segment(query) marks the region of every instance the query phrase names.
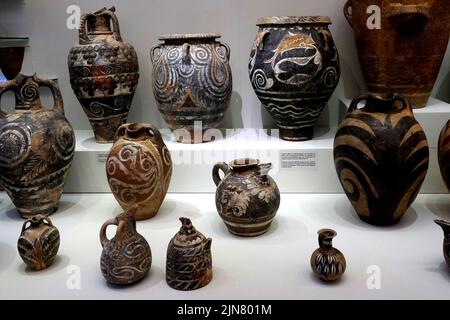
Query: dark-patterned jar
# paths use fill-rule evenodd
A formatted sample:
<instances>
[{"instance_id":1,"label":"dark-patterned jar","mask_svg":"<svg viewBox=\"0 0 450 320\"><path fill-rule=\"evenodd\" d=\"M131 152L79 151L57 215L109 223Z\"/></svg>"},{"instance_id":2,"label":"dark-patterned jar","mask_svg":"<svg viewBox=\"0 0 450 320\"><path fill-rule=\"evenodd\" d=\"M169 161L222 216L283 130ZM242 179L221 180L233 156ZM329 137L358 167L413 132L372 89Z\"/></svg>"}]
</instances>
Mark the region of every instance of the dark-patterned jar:
<instances>
[{"instance_id":1,"label":"dark-patterned jar","mask_svg":"<svg viewBox=\"0 0 450 320\"><path fill-rule=\"evenodd\" d=\"M444 234L443 249L443 254L447 265L450 269L450 222L442 220L435 220L435 223L439 225L443 230Z\"/></svg>"},{"instance_id":2,"label":"dark-patterned jar","mask_svg":"<svg viewBox=\"0 0 450 320\"><path fill-rule=\"evenodd\" d=\"M310 261L313 272L322 280L329 282L338 280L344 273L346 269L346 261L344 255L337 249L333 247L332 242L333 238L337 235L336 231L329 229L322 229L318 231L319 247L312 255Z\"/></svg>"},{"instance_id":3,"label":"dark-patterned jar","mask_svg":"<svg viewBox=\"0 0 450 320\"><path fill-rule=\"evenodd\" d=\"M49 218L42 215L38 215L24 222L21 234L18 243L18 250L21 257L28 267L37 271L48 268L55 260L60 244L60 235L58 229L54 226Z\"/></svg>"},{"instance_id":4,"label":"dark-patterned jar","mask_svg":"<svg viewBox=\"0 0 450 320\"><path fill-rule=\"evenodd\" d=\"M203 134L206 130L216 128L220 125L228 108L232 92L232 75L229 63L230 55L229 45L215 40L221 36L217 34L202 33L200 34L175 34L162 36L158 39L164 42L155 46L151 49L151 60L153 64L152 80L153 84L153 92L160 111L179 142L188 143L198 143L210 141Z\"/></svg>"},{"instance_id":5,"label":"dark-patterned jar","mask_svg":"<svg viewBox=\"0 0 450 320\"><path fill-rule=\"evenodd\" d=\"M186 218L180 218L182 225L180 230L169 243L167 252L166 273L166 280L168 285L174 289L178 290L187 291L198 289L208 285L212 279L212 260L211 249L212 239L205 237L202 233L198 232L192 224L190 219Z\"/></svg>"},{"instance_id":6,"label":"dark-patterned jar","mask_svg":"<svg viewBox=\"0 0 450 320\"><path fill-rule=\"evenodd\" d=\"M256 94L263 105L275 120L280 130L280 137L285 140L294 141L301 141L313 139L313 128L323 110L338 84L340 76L340 69L338 52L331 33L327 26L331 24L330 18L324 16L310 17L288 17L282 16L261 18L257 22L259 30L250 55L249 70L250 79Z\"/></svg>"},{"instance_id":7,"label":"dark-patterned jar","mask_svg":"<svg viewBox=\"0 0 450 320\"><path fill-rule=\"evenodd\" d=\"M231 233L239 236L250 237L258 236L268 231L277 212L280 205L280 193L277 185L273 179L268 174L273 165L269 164L260 164L259 160L249 159L234 160L231 164L219 163L214 166L212 174L213 179L217 187L215 200L217 209L220 216ZM219 171L223 171L224 175L223 179L220 178Z\"/></svg>"},{"instance_id":8,"label":"dark-patterned jar","mask_svg":"<svg viewBox=\"0 0 450 320\"><path fill-rule=\"evenodd\" d=\"M134 218L135 208L127 212L123 213L116 217L105 222L102 227L100 233L100 241L103 248L101 256L101 271L106 280L111 284L120 285L126 285L134 283L144 278L147 274L151 267L152 259L151 250L149 245L145 238L136 231L136 221ZM106 232L109 225L117 225L116 235L110 240L108 240Z\"/></svg>"},{"instance_id":9,"label":"dark-patterned jar","mask_svg":"<svg viewBox=\"0 0 450 320\"><path fill-rule=\"evenodd\" d=\"M445 125L442 130L439 137L438 146L438 160L440 168L441 175L443 179L448 190L450 190L450 119Z\"/></svg>"},{"instance_id":10,"label":"dark-patterned jar","mask_svg":"<svg viewBox=\"0 0 450 320\"><path fill-rule=\"evenodd\" d=\"M111 189L116 199L124 210L127 211L136 206L135 217L136 220L142 220L154 217L157 213L165 198L170 183L172 172L172 162L170 153L165 144L158 129L152 125L141 123L123 124L119 129L116 136L116 140L108 155L106 169L107 178Z\"/></svg>"},{"instance_id":11,"label":"dark-patterned jar","mask_svg":"<svg viewBox=\"0 0 450 320\"><path fill-rule=\"evenodd\" d=\"M425 134L419 123L415 119L410 104L405 98L395 95L384 97L368 95L354 99L349 109L346 117L339 126L334 143L334 157L337 173L343 188L356 212L363 221L374 225L387 226L395 224L400 220L415 199L421 187L427 173L429 160L429 149ZM358 110L358 105L362 100L366 100L365 106Z\"/></svg>"},{"instance_id":12,"label":"dark-patterned jar","mask_svg":"<svg viewBox=\"0 0 450 320\"><path fill-rule=\"evenodd\" d=\"M104 8L94 13L89 13L82 16L79 32L79 43L70 50L68 61L71 85L89 120L93 129L96 141L100 143L112 143L117 130L127 119L139 78L139 67L137 55L133 47L122 39L118 21L114 7L108 9Z\"/></svg>"},{"instance_id":13,"label":"dark-patterned jar","mask_svg":"<svg viewBox=\"0 0 450 320\"><path fill-rule=\"evenodd\" d=\"M59 88L53 81L39 79L36 75L26 76L19 74L14 80L0 84L0 100L5 92L11 91L15 92L16 106L15 111L10 113L0 112L0 181L22 217L26 218L38 215L49 215L54 213L57 209L64 185L72 163L75 149L75 135L72 127L65 117L63 102ZM52 109L45 107L41 104L39 91L40 87L49 87L53 95L54 105Z\"/></svg>"}]
</instances>

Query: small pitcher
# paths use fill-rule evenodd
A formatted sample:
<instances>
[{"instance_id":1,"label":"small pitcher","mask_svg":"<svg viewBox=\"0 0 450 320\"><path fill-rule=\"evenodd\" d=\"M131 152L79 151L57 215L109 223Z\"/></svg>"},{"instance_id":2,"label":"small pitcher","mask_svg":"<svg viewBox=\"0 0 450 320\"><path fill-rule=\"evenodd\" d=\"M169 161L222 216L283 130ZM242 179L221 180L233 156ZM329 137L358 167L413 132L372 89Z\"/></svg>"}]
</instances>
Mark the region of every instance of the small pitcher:
<instances>
[{"instance_id":1,"label":"small pitcher","mask_svg":"<svg viewBox=\"0 0 450 320\"><path fill-rule=\"evenodd\" d=\"M102 227L100 233L100 239L103 249L101 257L101 271L106 280L110 283L118 285L125 285L134 283L144 278L150 269L152 260L151 250L149 245L145 238L136 231L135 208L105 222ZM106 232L109 225L117 225L116 236L112 239L108 240Z\"/></svg>"},{"instance_id":2,"label":"small pitcher","mask_svg":"<svg viewBox=\"0 0 450 320\"><path fill-rule=\"evenodd\" d=\"M249 237L258 236L268 231L280 205L280 192L275 182L268 174L273 165L269 164L260 164L259 160L249 159L234 160L231 164L219 163L214 166L212 173L213 179L217 187L216 196L216 206L219 214L224 221L229 231L234 235ZM223 171L224 175L223 179L220 178L219 171Z\"/></svg>"}]
</instances>

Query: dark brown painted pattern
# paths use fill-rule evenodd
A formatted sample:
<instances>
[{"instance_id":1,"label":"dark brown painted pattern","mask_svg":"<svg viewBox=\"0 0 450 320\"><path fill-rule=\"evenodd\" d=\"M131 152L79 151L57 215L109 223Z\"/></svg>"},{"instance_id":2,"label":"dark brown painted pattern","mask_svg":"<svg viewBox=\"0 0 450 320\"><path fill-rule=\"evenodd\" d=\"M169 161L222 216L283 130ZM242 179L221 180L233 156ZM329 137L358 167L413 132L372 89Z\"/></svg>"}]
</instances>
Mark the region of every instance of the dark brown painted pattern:
<instances>
[{"instance_id":1,"label":"dark brown painted pattern","mask_svg":"<svg viewBox=\"0 0 450 320\"><path fill-rule=\"evenodd\" d=\"M180 230L169 243L167 252L166 273L166 280L168 285L174 289L184 291L196 290L209 284L212 279L212 258L211 249L212 239L205 237L202 233L198 232L192 224L191 220L187 218L180 218L182 225Z\"/></svg>"},{"instance_id":2,"label":"dark brown painted pattern","mask_svg":"<svg viewBox=\"0 0 450 320\"><path fill-rule=\"evenodd\" d=\"M149 245L145 238L136 231L135 208L105 222L102 227L100 233L100 241L103 248L100 261L101 270L102 274L109 283L117 285L128 285L139 281L145 277L151 268L152 258L151 250ZM117 230L115 236L109 241L105 232L110 225L117 225Z\"/></svg>"},{"instance_id":3,"label":"dark brown painted pattern","mask_svg":"<svg viewBox=\"0 0 450 320\"><path fill-rule=\"evenodd\" d=\"M440 169L441 175L448 189L450 190L450 119L445 125L441 131L438 143L438 158Z\"/></svg>"},{"instance_id":4,"label":"dark brown painted pattern","mask_svg":"<svg viewBox=\"0 0 450 320\"><path fill-rule=\"evenodd\" d=\"M409 103L399 96L392 96L384 98L369 95L356 98L352 103L345 118L339 126L334 143L334 156L337 173L344 190L357 213L362 220L371 224L385 226L394 224L398 222L415 199L426 176L429 160L429 150L427 140L424 132L420 125L415 119ZM366 105L362 109L357 108L358 103L366 99Z\"/></svg>"},{"instance_id":5,"label":"dark brown painted pattern","mask_svg":"<svg viewBox=\"0 0 450 320\"><path fill-rule=\"evenodd\" d=\"M54 213L57 209L67 176L73 160L75 148L75 137L73 129L65 117L63 101L59 89L54 82L40 79L36 76L25 76L20 74L13 80L0 85L0 98L6 91L13 91L16 99L16 110L10 113L0 112L0 181L14 204L21 215L26 218L41 214L48 215ZM52 92L55 104L51 110L41 104L39 92L39 87L48 87Z\"/></svg>"},{"instance_id":6,"label":"dark brown painted pattern","mask_svg":"<svg viewBox=\"0 0 450 320\"><path fill-rule=\"evenodd\" d=\"M115 7L109 9L103 8L94 13L89 13L82 16L79 34L79 42L70 51L68 59L71 86L90 122L98 143L111 143L114 139L114 135L119 127L126 122L139 78L139 67L137 55L133 47L122 39L118 19L115 13Z\"/></svg>"},{"instance_id":7,"label":"dark brown painted pattern","mask_svg":"<svg viewBox=\"0 0 450 320\"><path fill-rule=\"evenodd\" d=\"M439 225L443 230L444 234L443 249L443 254L447 265L450 269L450 222L442 220L435 220L435 223Z\"/></svg>"},{"instance_id":8,"label":"dark brown painted pattern","mask_svg":"<svg viewBox=\"0 0 450 320\"><path fill-rule=\"evenodd\" d=\"M60 235L58 229L53 224L50 218L40 215L38 215L24 222L21 234L18 243L18 250L21 257L28 267L36 271L42 270L47 268L54 262L60 245Z\"/></svg>"}]
</instances>

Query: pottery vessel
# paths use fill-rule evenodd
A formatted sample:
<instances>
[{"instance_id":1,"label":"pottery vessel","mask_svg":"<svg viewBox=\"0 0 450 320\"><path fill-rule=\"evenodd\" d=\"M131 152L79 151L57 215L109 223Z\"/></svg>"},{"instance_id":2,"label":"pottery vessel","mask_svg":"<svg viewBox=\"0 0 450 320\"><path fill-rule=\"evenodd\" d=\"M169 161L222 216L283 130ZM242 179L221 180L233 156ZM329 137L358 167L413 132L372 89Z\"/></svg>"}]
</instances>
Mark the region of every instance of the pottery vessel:
<instances>
[{"instance_id":1,"label":"pottery vessel","mask_svg":"<svg viewBox=\"0 0 450 320\"><path fill-rule=\"evenodd\" d=\"M126 285L134 283L144 278L147 274L151 267L152 259L151 250L149 245L145 238L136 231L136 221L134 218L134 208L128 212L123 213L116 217L105 222L102 227L100 233L100 241L103 248L101 256L101 271L107 282L117 285ZM108 240L106 232L109 225L117 226L116 235L110 240Z\"/></svg>"},{"instance_id":2,"label":"pottery vessel","mask_svg":"<svg viewBox=\"0 0 450 320\"><path fill-rule=\"evenodd\" d=\"M156 215L166 195L170 183L172 172L172 162L170 153L165 144L158 129L150 124L139 123L123 124L118 130L116 136L116 140L108 155L106 169L107 178L111 189L116 199L124 210L127 211L136 206L135 219L140 220L149 219Z\"/></svg>"},{"instance_id":3,"label":"pottery vessel","mask_svg":"<svg viewBox=\"0 0 450 320\"><path fill-rule=\"evenodd\" d=\"M16 101L15 111L8 113L0 112L0 178L1 184L5 189L22 217L26 218L41 214L50 215L56 211L67 176L73 160L75 145L75 138L73 129L65 117L62 97L58 87L54 82L40 79L36 76L25 76L20 74L13 80L0 84L0 100L5 92L10 91L14 92ZM39 87L49 87L53 95L54 103L53 109L49 109L41 104L39 92Z\"/></svg>"},{"instance_id":4,"label":"pottery vessel","mask_svg":"<svg viewBox=\"0 0 450 320\"><path fill-rule=\"evenodd\" d=\"M441 175L446 185L448 190L450 190L450 119L445 125L440 134L438 145L438 158L440 169Z\"/></svg>"},{"instance_id":5,"label":"pottery vessel","mask_svg":"<svg viewBox=\"0 0 450 320\"><path fill-rule=\"evenodd\" d=\"M385 226L396 224L402 217L415 199L425 178L428 169L429 157L429 150L427 140L423 129L415 119L410 105L407 100L400 96L394 95L383 97L368 95L354 99L349 109L346 117L339 126L334 143L334 157L337 173L343 188L356 212L363 221L376 225ZM358 103L366 99L366 105L358 110Z\"/></svg>"},{"instance_id":6,"label":"pottery vessel","mask_svg":"<svg viewBox=\"0 0 450 320\"><path fill-rule=\"evenodd\" d=\"M167 284L172 288L177 290L186 291L195 290L203 287L209 284L212 279L212 260L211 249L212 239L205 237L202 233L198 232L192 224L190 219L186 218L180 218L182 225L180 230L169 243L167 252L166 275Z\"/></svg>"},{"instance_id":7,"label":"pottery vessel","mask_svg":"<svg viewBox=\"0 0 450 320\"><path fill-rule=\"evenodd\" d=\"M337 235L336 231L329 229L322 229L318 231L319 247L311 256L311 266L314 273L322 280L329 282L338 280L344 273L346 269L346 261L344 255L337 249L333 247L332 242L333 238Z\"/></svg>"},{"instance_id":8,"label":"pottery vessel","mask_svg":"<svg viewBox=\"0 0 450 320\"><path fill-rule=\"evenodd\" d=\"M18 243L18 250L21 257L28 267L36 271L42 270L47 268L54 262L60 245L60 235L58 229L54 226L49 218L42 215L38 215L24 222L21 234Z\"/></svg>"},{"instance_id":9,"label":"pottery vessel","mask_svg":"<svg viewBox=\"0 0 450 320\"><path fill-rule=\"evenodd\" d=\"M450 222L441 220L435 220L435 223L442 227L444 233L443 252L446 263L449 268L450 268Z\"/></svg>"},{"instance_id":10,"label":"pottery vessel","mask_svg":"<svg viewBox=\"0 0 450 320\"><path fill-rule=\"evenodd\" d=\"M1 71L5 77L5 78L9 80L13 80L21 71L24 57L25 47L6 47L4 48L0 48L0 67Z\"/></svg>"},{"instance_id":11,"label":"pottery vessel","mask_svg":"<svg viewBox=\"0 0 450 320\"><path fill-rule=\"evenodd\" d=\"M220 216L231 233L240 236L249 237L258 236L268 231L280 205L280 193L278 187L273 179L268 174L273 165L269 164L260 164L259 160L249 159L234 160L231 164L219 163L214 166L212 173L213 179L217 187L216 194L216 207ZM221 180L219 173L221 170L224 174L224 178Z\"/></svg>"},{"instance_id":12,"label":"pottery vessel","mask_svg":"<svg viewBox=\"0 0 450 320\"><path fill-rule=\"evenodd\" d=\"M296 141L309 140L313 138L313 128L323 110L338 84L340 76L340 69L338 52L331 33L328 27L331 23L330 19L324 16L310 17L272 17L260 18L257 22L259 30L250 55L249 72L251 82L257 96L266 109L275 120L280 130L280 137L285 140Z\"/></svg>"},{"instance_id":13,"label":"pottery vessel","mask_svg":"<svg viewBox=\"0 0 450 320\"><path fill-rule=\"evenodd\" d=\"M108 9L104 8L94 13L84 14L81 18L81 25L79 31L79 42L70 50L68 61L71 85L89 120L93 129L96 141L100 143L112 143L117 130L127 119L136 88L138 84L139 72L138 57L133 47L122 39L117 16L114 7Z\"/></svg>"},{"instance_id":14,"label":"pottery vessel","mask_svg":"<svg viewBox=\"0 0 450 320\"><path fill-rule=\"evenodd\" d=\"M376 95L385 95L391 92L395 92L407 98L414 108L425 107L439 72L447 47L450 34L450 0L398 0L394 1L380 0L348 0L344 8L344 13L354 32L360 62L369 93Z\"/></svg>"},{"instance_id":15,"label":"pottery vessel","mask_svg":"<svg viewBox=\"0 0 450 320\"><path fill-rule=\"evenodd\" d=\"M153 66L152 78L153 82L153 92L160 112L179 142L190 143L209 142L213 137L202 134L207 130L216 128L220 125L229 106L232 90L232 75L229 63L230 57L230 49L228 45L215 39L222 37L217 34L202 33L198 34L177 34L165 35L158 39L164 42L155 46L151 50L151 59Z\"/></svg>"}]
</instances>

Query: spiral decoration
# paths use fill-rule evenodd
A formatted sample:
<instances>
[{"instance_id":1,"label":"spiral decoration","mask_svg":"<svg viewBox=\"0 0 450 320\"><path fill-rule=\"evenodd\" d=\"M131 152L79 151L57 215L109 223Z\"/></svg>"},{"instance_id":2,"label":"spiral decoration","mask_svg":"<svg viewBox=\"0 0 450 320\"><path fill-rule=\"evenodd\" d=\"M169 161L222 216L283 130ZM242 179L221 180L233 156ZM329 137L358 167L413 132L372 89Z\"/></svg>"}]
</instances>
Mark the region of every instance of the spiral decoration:
<instances>
[{"instance_id":1,"label":"spiral decoration","mask_svg":"<svg viewBox=\"0 0 450 320\"><path fill-rule=\"evenodd\" d=\"M23 127L13 123L11 123L3 126L0 130L0 150L2 151L0 154L0 167L9 169L16 168L23 164L27 159L29 155L31 148L31 132L29 127Z\"/></svg>"},{"instance_id":2,"label":"spiral decoration","mask_svg":"<svg viewBox=\"0 0 450 320\"><path fill-rule=\"evenodd\" d=\"M353 206L361 219L371 224L380 225L392 225L399 221L416 197L425 178L428 169L429 155L428 145L425 134L410 110L392 110L386 113L367 111L363 108L349 113L338 129L334 144L334 156L337 173L343 188Z\"/></svg>"}]
</instances>

